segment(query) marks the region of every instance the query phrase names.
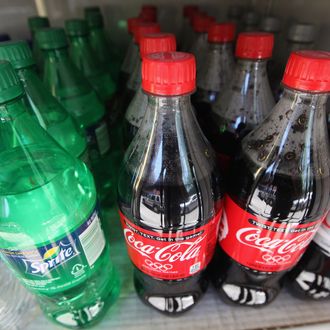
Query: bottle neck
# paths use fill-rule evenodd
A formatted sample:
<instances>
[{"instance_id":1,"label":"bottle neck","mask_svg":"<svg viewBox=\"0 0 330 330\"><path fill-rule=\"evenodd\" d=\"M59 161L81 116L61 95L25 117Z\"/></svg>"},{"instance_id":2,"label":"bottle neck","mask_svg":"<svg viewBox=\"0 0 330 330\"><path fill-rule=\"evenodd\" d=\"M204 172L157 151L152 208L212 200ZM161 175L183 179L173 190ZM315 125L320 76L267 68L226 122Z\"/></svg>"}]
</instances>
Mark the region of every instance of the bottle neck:
<instances>
[{"instance_id":1,"label":"bottle neck","mask_svg":"<svg viewBox=\"0 0 330 330\"><path fill-rule=\"evenodd\" d=\"M83 46L87 44L88 44L88 36L86 35L84 36L70 36L68 37L71 44L71 45L74 44L78 46Z\"/></svg>"},{"instance_id":2,"label":"bottle neck","mask_svg":"<svg viewBox=\"0 0 330 330\"><path fill-rule=\"evenodd\" d=\"M48 50L44 51L44 60L43 80L47 85L53 96L56 96L59 100L66 98L89 93L91 92L91 86L81 72L70 59L67 46L64 48Z\"/></svg>"},{"instance_id":3,"label":"bottle neck","mask_svg":"<svg viewBox=\"0 0 330 330\"><path fill-rule=\"evenodd\" d=\"M23 94L21 94L21 95L12 100L5 102L7 103L0 104L0 125L6 125L10 124L18 117L22 114L26 112L24 100L23 102Z\"/></svg>"},{"instance_id":4,"label":"bottle neck","mask_svg":"<svg viewBox=\"0 0 330 330\"><path fill-rule=\"evenodd\" d=\"M31 66L30 66L18 69L16 72L18 75L23 85L29 84L30 80L31 77L35 78L36 76L38 80L38 77L35 65ZM41 81L40 82L41 84Z\"/></svg>"},{"instance_id":5,"label":"bottle neck","mask_svg":"<svg viewBox=\"0 0 330 330\"><path fill-rule=\"evenodd\" d=\"M34 66L29 66L29 67L18 69L17 73L24 87L29 104L33 114L37 119L39 123L46 131L49 126L60 121L64 121L69 115L53 96L43 83L37 74Z\"/></svg>"},{"instance_id":6,"label":"bottle neck","mask_svg":"<svg viewBox=\"0 0 330 330\"><path fill-rule=\"evenodd\" d=\"M328 95L324 93L315 93L299 91L286 86L284 87L283 95L281 99L283 98L283 103L291 102L291 106L290 109L293 111L302 107L309 109L309 115L314 112L319 112L320 114L316 116L316 120L321 118L325 112Z\"/></svg>"},{"instance_id":7,"label":"bottle neck","mask_svg":"<svg viewBox=\"0 0 330 330\"><path fill-rule=\"evenodd\" d=\"M69 58L68 47L65 47L63 48L43 50L42 49L45 61L47 61L51 63L64 62L69 61Z\"/></svg>"},{"instance_id":8,"label":"bottle neck","mask_svg":"<svg viewBox=\"0 0 330 330\"><path fill-rule=\"evenodd\" d=\"M161 96L149 94L147 94L148 98L148 103L152 110L154 111L158 111L160 116L161 115L163 114L170 115L171 113L175 114L177 112L185 111L189 109L191 107L190 94L181 95L177 96Z\"/></svg>"},{"instance_id":9,"label":"bottle neck","mask_svg":"<svg viewBox=\"0 0 330 330\"><path fill-rule=\"evenodd\" d=\"M233 44L232 42L228 42L218 43L209 42L209 50L212 51L216 51L220 53L227 53L231 55L232 55L233 49Z\"/></svg>"},{"instance_id":10,"label":"bottle neck","mask_svg":"<svg viewBox=\"0 0 330 330\"><path fill-rule=\"evenodd\" d=\"M246 74L251 74L252 72L257 75L262 75L266 72L267 68L267 59L258 60L246 59L242 59L238 58L237 63L237 69L236 71L242 72L246 72Z\"/></svg>"},{"instance_id":11,"label":"bottle neck","mask_svg":"<svg viewBox=\"0 0 330 330\"><path fill-rule=\"evenodd\" d=\"M260 96L260 90L270 90L267 71L267 60L258 60L238 59L233 76L232 84L232 88L233 88L242 94L245 95L257 90L259 91L257 94Z\"/></svg>"}]
</instances>

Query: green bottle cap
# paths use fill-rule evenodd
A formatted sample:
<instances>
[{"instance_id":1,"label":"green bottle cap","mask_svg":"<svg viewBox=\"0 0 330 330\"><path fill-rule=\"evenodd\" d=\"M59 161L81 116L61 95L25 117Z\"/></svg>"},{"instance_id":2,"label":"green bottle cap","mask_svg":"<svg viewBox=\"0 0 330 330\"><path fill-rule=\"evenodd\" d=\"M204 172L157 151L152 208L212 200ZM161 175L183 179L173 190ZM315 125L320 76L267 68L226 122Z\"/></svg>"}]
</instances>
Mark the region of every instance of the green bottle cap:
<instances>
[{"instance_id":1,"label":"green bottle cap","mask_svg":"<svg viewBox=\"0 0 330 330\"><path fill-rule=\"evenodd\" d=\"M35 64L35 60L34 59L30 48L27 43L28 42L22 41L10 41L6 42L0 42L0 59L5 60L10 62L15 69L19 69L31 66Z\"/></svg>"},{"instance_id":2,"label":"green bottle cap","mask_svg":"<svg viewBox=\"0 0 330 330\"><path fill-rule=\"evenodd\" d=\"M49 21L50 20L46 17L34 16L28 18L28 24L30 29L34 34L38 29L48 27L50 26Z\"/></svg>"},{"instance_id":3,"label":"green bottle cap","mask_svg":"<svg viewBox=\"0 0 330 330\"><path fill-rule=\"evenodd\" d=\"M65 22L65 29L68 36L83 36L88 34L88 28L87 23L85 20L81 19L70 19Z\"/></svg>"},{"instance_id":4,"label":"green bottle cap","mask_svg":"<svg viewBox=\"0 0 330 330\"><path fill-rule=\"evenodd\" d=\"M85 18L87 22L89 28L103 28L104 25L103 20L102 14L99 12L89 12L85 14Z\"/></svg>"},{"instance_id":5,"label":"green bottle cap","mask_svg":"<svg viewBox=\"0 0 330 330\"><path fill-rule=\"evenodd\" d=\"M48 50L62 48L67 47L67 41L64 29L62 28L45 28L38 30L36 34L36 39L40 49L43 49Z\"/></svg>"},{"instance_id":6,"label":"green bottle cap","mask_svg":"<svg viewBox=\"0 0 330 330\"><path fill-rule=\"evenodd\" d=\"M92 12L96 12L101 13L100 7L98 6L88 6L84 8L84 13L86 17L86 14Z\"/></svg>"},{"instance_id":7,"label":"green bottle cap","mask_svg":"<svg viewBox=\"0 0 330 330\"><path fill-rule=\"evenodd\" d=\"M0 103L4 103L13 99L17 97L23 93L23 89L19 79L12 66L9 61L2 61L1 59L0 64Z\"/></svg>"}]
</instances>

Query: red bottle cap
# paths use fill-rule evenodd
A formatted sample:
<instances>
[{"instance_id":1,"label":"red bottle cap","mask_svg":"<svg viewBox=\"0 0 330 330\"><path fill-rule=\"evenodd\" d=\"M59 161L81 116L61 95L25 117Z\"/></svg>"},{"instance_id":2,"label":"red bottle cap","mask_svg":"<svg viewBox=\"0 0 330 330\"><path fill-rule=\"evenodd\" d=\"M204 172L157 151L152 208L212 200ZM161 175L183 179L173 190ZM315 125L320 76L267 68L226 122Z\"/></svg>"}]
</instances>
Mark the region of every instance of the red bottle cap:
<instances>
[{"instance_id":1,"label":"red bottle cap","mask_svg":"<svg viewBox=\"0 0 330 330\"><path fill-rule=\"evenodd\" d=\"M157 7L156 7L152 5L143 5L141 9L139 17L143 19L144 21L149 22L156 22L157 20Z\"/></svg>"},{"instance_id":2,"label":"red bottle cap","mask_svg":"<svg viewBox=\"0 0 330 330\"><path fill-rule=\"evenodd\" d=\"M140 43L140 39L143 35L153 33L159 33L160 31L160 26L158 23L142 22L141 22L136 25L135 26L133 30L134 38L134 42L138 44Z\"/></svg>"},{"instance_id":3,"label":"red bottle cap","mask_svg":"<svg viewBox=\"0 0 330 330\"><path fill-rule=\"evenodd\" d=\"M212 23L208 31L208 41L212 43L230 42L234 40L235 38L236 24L230 22L226 23Z\"/></svg>"},{"instance_id":4,"label":"red bottle cap","mask_svg":"<svg viewBox=\"0 0 330 330\"><path fill-rule=\"evenodd\" d=\"M142 22L142 19L138 17L133 17L128 19L127 18L127 22L128 32L131 34L133 34L134 28L137 24Z\"/></svg>"},{"instance_id":5,"label":"red bottle cap","mask_svg":"<svg viewBox=\"0 0 330 330\"><path fill-rule=\"evenodd\" d=\"M239 33L236 47L236 51L235 56L239 58L254 59L264 59L271 58L274 42L274 38L273 34L269 33L259 32L248 32L244 33Z\"/></svg>"},{"instance_id":6,"label":"red bottle cap","mask_svg":"<svg viewBox=\"0 0 330 330\"><path fill-rule=\"evenodd\" d=\"M164 52L160 53L156 53L147 55L143 58L142 67L142 87L144 91L157 95L166 96L170 96L181 95L193 92L195 90L196 80L196 64L194 55L188 53L178 52Z\"/></svg>"},{"instance_id":7,"label":"red bottle cap","mask_svg":"<svg viewBox=\"0 0 330 330\"><path fill-rule=\"evenodd\" d=\"M214 21L215 23L215 19L214 17L206 16L208 15L197 13L199 14L194 15L192 21L193 19L193 27L194 31L200 33L207 32L210 26Z\"/></svg>"},{"instance_id":8,"label":"red bottle cap","mask_svg":"<svg viewBox=\"0 0 330 330\"><path fill-rule=\"evenodd\" d=\"M292 52L287 63L282 82L285 85L291 88L304 91L323 92L330 92L330 52L324 51L305 50L301 51Z\"/></svg>"},{"instance_id":9,"label":"red bottle cap","mask_svg":"<svg viewBox=\"0 0 330 330\"><path fill-rule=\"evenodd\" d=\"M175 34L163 33L158 33L156 34L147 34L143 35L140 39L140 52L141 58L142 58L148 54L162 52L169 52L176 51L176 39L174 35Z\"/></svg>"},{"instance_id":10,"label":"red bottle cap","mask_svg":"<svg viewBox=\"0 0 330 330\"><path fill-rule=\"evenodd\" d=\"M189 18L190 18L193 13L194 12L198 11L198 6L196 5L185 5L183 8L183 16Z\"/></svg>"}]
</instances>

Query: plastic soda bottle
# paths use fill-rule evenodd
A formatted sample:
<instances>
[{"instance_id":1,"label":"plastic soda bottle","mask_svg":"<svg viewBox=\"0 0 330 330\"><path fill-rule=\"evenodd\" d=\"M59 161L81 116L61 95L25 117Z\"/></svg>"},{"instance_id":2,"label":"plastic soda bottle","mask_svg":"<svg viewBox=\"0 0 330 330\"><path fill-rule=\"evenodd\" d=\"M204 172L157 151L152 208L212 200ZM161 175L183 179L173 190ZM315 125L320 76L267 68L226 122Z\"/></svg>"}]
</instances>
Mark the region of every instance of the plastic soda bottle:
<instances>
[{"instance_id":1,"label":"plastic soda bottle","mask_svg":"<svg viewBox=\"0 0 330 330\"><path fill-rule=\"evenodd\" d=\"M89 159L86 138L83 132L76 123L72 117L56 99L52 96L50 92L38 76L36 71L35 62L28 44L24 41L13 41L0 43L0 59L6 60L10 62L16 71L23 85L30 106L28 110L38 121L41 126L65 149L73 156L79 158L83 161L89 164Z\"/></svg>"},{"instance_id":2,"label":"plastic soda bottle","mask_svg":"<svg viewBox=\"0 0 330 330\"><path fill-rule=\"evenodd\" d=\"M68 51L68 46L64 30L60 28L42 29L37 31L37 40L44 53L45 63L43 79L46 84L49 88L53 96L55 96L65 108L76 120L79 126L83 128L87 136L89 155L101 200L106 200L113 201L115 197L115 191L112 180L115 166L111 157L110 150L110 143L105 110L103 105L87 80L71 61Z\"/></svg>"},{"instance_id":3,"label":"plastic soda bottle","mask_svg":"<svg viewBox=\"0 0 330 330\"><path fill-rule=\"evenodd\" d=\"M35 39L35 35L37 30L41 28L45 28L50 26L49 21L47 17L33 16L35 17L29 17L28 19L28 23L30 30L32 38L32 49L34 57L35 57L38 69L41 72L43 68L43 56L42 52L39 47L38 44Z\"/></svg>"},{"instance_id":4,"label":"plastic soda bottle","mask_svg":"<svg viewBox=\"0 0 330 330\"><path fill-rule=\"evenodd\" d=\"M76 328L91 325L101 319L118 294L119 286L109 255L109 245L103 231L100 219L96 192L93 177L84 163L73 157L58 145L27 112L22 85L9 62L4 61L0 63L0 164L1 168L0 189L0 253L3 260L28 289L35 294L45 315L53 321L67 327Z\"/></svg>"}]
</instances>

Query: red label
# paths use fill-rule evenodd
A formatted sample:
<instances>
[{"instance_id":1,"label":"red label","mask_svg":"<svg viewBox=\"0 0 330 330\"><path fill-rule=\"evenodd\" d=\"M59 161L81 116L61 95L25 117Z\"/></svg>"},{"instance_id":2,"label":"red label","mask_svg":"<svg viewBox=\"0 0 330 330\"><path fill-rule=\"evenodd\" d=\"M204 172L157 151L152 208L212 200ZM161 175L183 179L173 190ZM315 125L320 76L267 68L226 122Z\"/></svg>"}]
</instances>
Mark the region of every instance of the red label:
<instances>
[{"instance_id":1,"label":"red label","mask_svg":"<svg viewBox=\"0 0 330 330\"><path fill-rule=\"evenodd\" d=\"M146 274L157 278L171 280L186 278L194 275L205 268L211 260L216 246L219 222L222 213L220 210L207 224L196 229L184 232L179 230L175 233L162 233L146 230L130 222L120 211L120 215L128 252L131 260L137 268Z\"/></svg>"},{"instance_id":2,"label":"red label","mask_svg":"<svg viewBox=\"0 0 330 330\"><path fill-rule=\"evenodd\" d=\"M290 268L294 266L302 255L313 238L324 217L316 221L305 224L291 224L274 222L251 214L242 209L227 195L225 199L225 204L219 238L219 241L222 248L232 259L245 266L259 271L270 272L279 272Z\"/></svg>"}]
</instances>

